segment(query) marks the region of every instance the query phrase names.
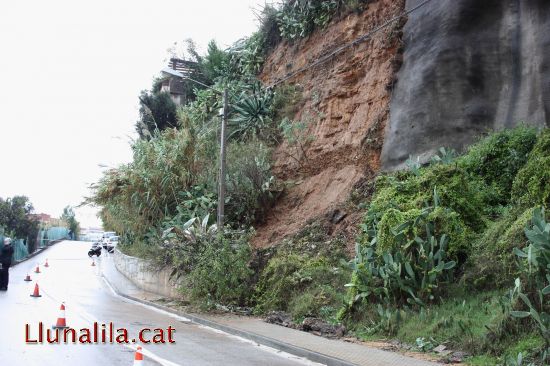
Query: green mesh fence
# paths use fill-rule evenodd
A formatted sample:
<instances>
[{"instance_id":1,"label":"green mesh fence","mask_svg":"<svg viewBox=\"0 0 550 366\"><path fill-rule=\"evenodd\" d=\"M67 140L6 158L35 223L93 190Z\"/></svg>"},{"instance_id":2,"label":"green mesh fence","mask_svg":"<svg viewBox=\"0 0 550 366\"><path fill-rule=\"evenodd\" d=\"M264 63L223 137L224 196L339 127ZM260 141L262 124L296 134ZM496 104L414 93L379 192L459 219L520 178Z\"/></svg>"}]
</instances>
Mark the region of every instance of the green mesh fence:
<instances>
[{"instance_id":1,"label":"green mesh fence","mask_svg":"<svg viewBox=\"0 0 550 366\"><path fill-rule=\"evenodd\" d=\"M12 245L14 249L14 252L13 259L17 261L21 260L25 258L29 255L27 245L26 245L24 240L20 239L17 239L12 241Z\"/></svg>"},{"instance_id":2,"label":"green mesh fence","mask_svg":"<svg viewBox=\"0 0 550 366\"><path fill-rule=\"evenodd\" d=\"M53 227L48 229L47 234L48 238L50 242L56 240L67 239L71 239L69 234L69 230L67 228L61 227Z\"/></svg>"},{"instance_id":3,"label":"green mesh fence","mask_svg":"<svg viewBox=\"0 0 550 366\"><path fill-rule=\"evenodd\" d=\"M49 245L52 241L59 240L72 239L68 229L63 227L53 227L46 230L40 230L37 236L37 248L43 248ZM29 255L28 248L25 240L19 239L12 239L12 244L14 251L13 259L17 261L21 260L25 258ZM0 231L0 245L3 245L3 243L5 236Z\"/></svg>"},{"instance_id":4,"label":"green mesh fence","mask_svg":"<svg viewBox=\"0 0 550 366\"><path fill-rule=\"evenodd\" d=\"M47 230L40 230L38 235L38 239L37 244L39 248L43 248L47 246L48 245L48 241Z\"/></svg>"},{"instance_id":5,"label":"green mesh fence","mask_svg":"<svg viewBox=\"0 0 550 366\"><path fill-rule=\"evenodd\" d=\"M37 242L38 248L43 248L49 245L52 241L59 240L63 240L67 239L68 240L72 239L67 228L61 227L53 227L46 230L40 230L38 234Z\"/></svg>"}]
</instances>

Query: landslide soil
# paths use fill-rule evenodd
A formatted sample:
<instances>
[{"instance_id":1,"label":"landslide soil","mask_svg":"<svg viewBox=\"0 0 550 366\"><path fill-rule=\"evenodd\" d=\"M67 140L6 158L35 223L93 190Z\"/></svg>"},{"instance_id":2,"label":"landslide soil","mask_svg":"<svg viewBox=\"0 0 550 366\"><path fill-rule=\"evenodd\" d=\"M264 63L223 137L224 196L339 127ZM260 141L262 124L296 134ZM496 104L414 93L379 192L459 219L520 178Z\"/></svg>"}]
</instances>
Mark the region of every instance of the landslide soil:
<instances>
[{"instance_id":1,"label":"landslide soil","mask_svg":"<svg viewBox=\"0 0 550 366\"><path fill-rule=\"evenodd\" d=\"M345 50L326 62L297 75L288 81L302 91L302 99L294 120L308 122L308 134L311 138L303 150L283 142L274 152L274 172L278 178L290 183L285 194L272 209L264 225L258 227L253 243L257 247L266 247L276 244L285 237L296 233L309 222L320 217L330 217L330 212L345 205L354 186L372 177L380 169L380 154L383 142L384 130L389 117L389 106L392 87L396 81L395 76L402 63L401 31L406 19L402 19L379 31L367 40ZM404 10L404 0L380 0L371 2L363 12L341 15L332 20L328 26L315 32L307 38L292 42L282 41L268 56L260 77L265 84L270 84L311 63L335 49L367 33ZM336 226L335 231L354 227L360 215L351 213Z\"/></svg>"}]
</instances>

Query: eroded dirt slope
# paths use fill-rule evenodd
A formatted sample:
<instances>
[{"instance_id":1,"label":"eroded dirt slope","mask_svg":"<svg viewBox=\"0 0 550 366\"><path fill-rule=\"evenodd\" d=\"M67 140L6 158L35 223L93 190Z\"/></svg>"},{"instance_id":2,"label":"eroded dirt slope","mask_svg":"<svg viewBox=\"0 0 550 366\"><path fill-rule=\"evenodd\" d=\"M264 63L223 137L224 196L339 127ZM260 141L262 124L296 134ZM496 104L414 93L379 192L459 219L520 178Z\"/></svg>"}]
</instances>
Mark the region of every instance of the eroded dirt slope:
<instances>
[{"instance_id":1,"label":"eroded dirt slope","mask_svg":"<svg viewBox=\"0 0 550 366\"><path fill-rule=\"evenodd\" d=\"M389 117L389 103L395 75L402 62L401 31L406 19L402 19L366 41L346 50L327 62L294 77L289 82L297 85L303 91L303 101L294 119L307 122L311 139L304 148L305 156L300 149L282 143L275 152L274 172L280 178L295 183L273 209L264 225L258 228L254 244L261 247L273 245L285 237L295 233L312 219L324 216L344 227L357 219L358 215L351 215L342 220L334 220L335 210L343 206L354 186L378 170L385 126ZM368 9L360 14L352 13L333 20L325 29L319 30L309 37L293 43L282 41L269 56L260 77L267 84L317 60L334 49L355 39L402 12L404 8L404 0L378 0L369 4Z\"/></svg>"}]
</instances>

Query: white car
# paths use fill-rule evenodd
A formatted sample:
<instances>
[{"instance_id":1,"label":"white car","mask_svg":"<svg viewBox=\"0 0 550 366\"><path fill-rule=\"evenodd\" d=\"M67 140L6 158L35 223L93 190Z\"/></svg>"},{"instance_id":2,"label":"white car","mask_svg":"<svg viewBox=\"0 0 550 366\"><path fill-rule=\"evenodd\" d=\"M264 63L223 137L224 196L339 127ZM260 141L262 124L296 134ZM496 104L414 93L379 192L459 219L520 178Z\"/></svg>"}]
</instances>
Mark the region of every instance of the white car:
<instances>
[{"instance_id":1,"label":"white car","mask_svg":"<svg viewBox=\"0 0 550 366\"><path fill-rule=\"evenodd\" d=\"M102 241L103 241L108 238L115 236L116 236L116 232L104 232L102 236Z\"/></svg>"},{"instance_id":2,"label":"white car","mask_svg":"<svg viewBox=\"0 0 550 366\"><path fill-rule=\"evenodd\" d=\"M112 237L104 238L102 241L102 247L108 251L109 253L113 253L115 251L114 250L118 244L119 238L118 236L110 236Z\"/></svg>"}]
</instances>

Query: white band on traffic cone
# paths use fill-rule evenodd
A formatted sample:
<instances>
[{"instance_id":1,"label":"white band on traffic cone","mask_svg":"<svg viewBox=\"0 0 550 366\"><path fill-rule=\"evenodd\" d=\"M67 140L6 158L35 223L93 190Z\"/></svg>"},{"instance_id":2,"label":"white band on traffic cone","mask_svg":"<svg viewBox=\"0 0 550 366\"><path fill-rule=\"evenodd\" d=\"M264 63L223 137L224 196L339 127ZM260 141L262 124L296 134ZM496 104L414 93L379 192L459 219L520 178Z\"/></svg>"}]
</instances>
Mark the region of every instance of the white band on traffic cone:
<instances>
[{"instance_id":1,"label":"white band on traffic cone","mask_svg":"<svg viewBox=\"0 0 550 366\"><path fill-rule=\"evenodd\" d=\"M61 329L68 328L66 324L65 311L65 304L63 303L61 303L60 309L59 316L56 323L53 327L55 329Z\"/></svg>"},{"instance_id":2,"label":"white band on traffic cone","mask_svg":"<svg viewBox=\"0 0 550 366\"><path fill-rule=\"evenodd\" d=\"M135 354L133 366L138 366L143 364L143 360L142 347L140 346L138 346L136 351Z\"/></svg>"}]
</instances>

